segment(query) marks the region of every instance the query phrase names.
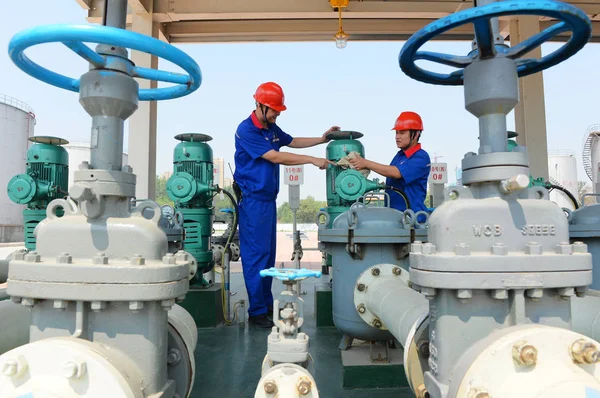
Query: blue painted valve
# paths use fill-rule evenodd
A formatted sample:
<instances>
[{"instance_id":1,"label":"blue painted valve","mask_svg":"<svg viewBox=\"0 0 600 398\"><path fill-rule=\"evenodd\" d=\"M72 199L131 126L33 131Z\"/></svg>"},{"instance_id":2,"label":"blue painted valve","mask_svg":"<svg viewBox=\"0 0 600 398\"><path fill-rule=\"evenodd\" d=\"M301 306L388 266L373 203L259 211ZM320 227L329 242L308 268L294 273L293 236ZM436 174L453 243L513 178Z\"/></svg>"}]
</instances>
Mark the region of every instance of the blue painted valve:
<instances>
[{"instance_id":1,"label":"blue painted valve","mask_svg":"<svg viewBox=\"0 0 600 398\"><path fill-rule=\"evenodd\" d=\"M322 271L317 271L305 269L297 269L283 268L279 269L274 267L267 269L260 271L260 277L268 277L268 276L284 281L298 281L306 279L311 277L320 278L322 274Z\"/></svg>"},{"instance_id":2,"label":"blue painted valve","mask_svg":"<svg viewBox=\"0 0 600 398\"><path fill-rule=\"evenodd\" d=\"M177 84L169 87L150 89L139 89L138 99L155 101L178 98L194 92L201 85L201 72L197 63L188 55L174 46L166 44L157 39L141 34L113 27L88 25L48 25L33 28L17 33L9 42L9 56L18 67L35 78L57 87L76 92L80 90L80 79L71 78L49 70L35 63L24 54L25 50L32 46L45 43L61 42L91 64L96 69L117 70L134 77ZM188 74L183 74L138 67L127 58L127 53L117 52L118 47L127 48L147 53L164 59L182 68ZM86 46L84 42L103 44L106 48L99 46L95 51Z\"/></svg>"},{"instance_id":3,"label":"blue painted valve","mask_svg":"<svg viewBox=\"0 0 600 398\"><path fill-rule=\"evenodd\" d=\"M416 80L427 83L441 85L463 85L464 69L477 60L487 59L500 56L515 60L518 76L523 77L541 71L558 64L577 53L591 39L592 25L586 14L578 8L563 2L535 0L534 1L508 0L472 8L455 13L431 23L414 34L404 45L399 56L399 64L405 74ZM489 19L511 15L534 15L543 16L558 20L559 22L513 47L495 44L495 40ZM443 33L471 22L474 27L477 48L466 56L459 56L418 50L428 41ZM552 53L539 59L519 58L556 36L568 32L573 33L565 45ZM418 60L425 60L460 69L449 74L435 73L422 69L414 63Z\"/></svg>"}]
</instances>

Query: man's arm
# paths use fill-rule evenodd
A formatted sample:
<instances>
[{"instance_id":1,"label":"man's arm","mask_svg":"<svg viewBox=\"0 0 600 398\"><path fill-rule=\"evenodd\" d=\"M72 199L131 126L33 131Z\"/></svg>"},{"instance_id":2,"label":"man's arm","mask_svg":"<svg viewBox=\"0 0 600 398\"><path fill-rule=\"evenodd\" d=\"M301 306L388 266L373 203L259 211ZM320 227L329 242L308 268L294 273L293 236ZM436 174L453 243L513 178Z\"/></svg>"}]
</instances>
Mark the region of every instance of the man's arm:
<instances>
[{"instance_id":1,"label":"man's arm","mask_svg":"<svg viewBox=\"0 0 600 398\"><path fill-rule=\"evenodd\" d=\"M349 159L349 161L355 169L359 170L363 169L367 169L375 172L385 177L388 177L398 179L402 178L402 175L397 167L388 165L384 165L376 162L365 159L357 155L356 157Z\"/></svg>"},{"instance_id":2,"label":"man's arm","mask_svg":"<svg viewBox=\"0 0 600 398\"><path fill-rule=\"evenodd\" d=\"M325 132L321 137L300 137L294 138L288 146L292 148L300 149L301 148L306 148L318 145L324 143L328 142L330 140L326 136L331 132L337 131L341 130L339 126L333 126Z\"/></svg>"},{"instance_id":3,"label":"man's arm","mask_svg":"<svg viewBox=\"0 0 600 398\"><path fill-rule=\"evenodd\" d=\"M326 169L328 164L335 164L327 159L313 157L311 156L295 154L287 152L279 152L274 150L270 150L261 157L266 160L276 164L289 165L296 165L311 164L322 169Z\"/></svg>"}]
</instances>

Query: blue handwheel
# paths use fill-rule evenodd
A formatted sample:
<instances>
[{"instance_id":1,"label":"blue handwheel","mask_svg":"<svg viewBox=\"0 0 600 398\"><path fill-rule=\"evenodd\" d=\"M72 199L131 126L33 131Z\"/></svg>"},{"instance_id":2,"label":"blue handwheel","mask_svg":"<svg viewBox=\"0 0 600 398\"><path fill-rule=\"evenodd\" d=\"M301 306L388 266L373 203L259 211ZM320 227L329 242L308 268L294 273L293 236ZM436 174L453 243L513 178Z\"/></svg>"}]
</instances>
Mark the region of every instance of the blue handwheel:
<instances>
[{"instance_id":1,"label":"blue handwheel","mask_svg":"<svg viewBox=\"0 0 600 398\"><path fill-rule=\"evenodd\" d=\"M201 84L201 72L197 63L188 55L175 47L148 36L112 27L88 25L50 25L32 28L18 33L9 42L9 56L18 67L31 76L54 86L79 93L80 81L51 71L42 67L29 59L23 52L31 46L46 43L61 42L98 69L110 69L111 62L123 59L115 55L108 55L100 54L86 46L84 42L96 43L110 46L127 48L147 53L169 61L185 70L187 74L176 73L138 67L130 62L127 72L133 77L166 82L177 83L172 87L139 90L139 100L161 100L178 98L189 94L196 90Z\"/></svg>"},{"instance_id":2,"label":"blue handwheel","mask_svg":"<svg viewBox=\"0 0 600 398\"><path fill-rule=\"evenodd\" d=\"M260 272L260 277L265 277L269 276L281 280L302 280L311 277L321 278L322 272L320 271L316 271L304 269L292 269L286 268L278 269L273 267L268 269L262 270Z\"/></svg>"},{"instance_id":3,"label":"blue handwheel","mask_svg":"<svg viewBox=\"0 0 600 398\"><path fill-rule=\"evenodd\" d=\"M441 85L463 85L463 69L447 74L430 72L416 66L415 61L426 60L457 68L465 68L475 60L503 56L515 60L519 77L527 76L553 66L569 58L579 51L590 39L592 31L591 21L583 11L576 7L562 2L533 0L532 1L508 0L468 9L437 20L418 31L404 44L399 56L399 64L403 72L412 78L427 83ZM511 15L533 15L550 17L561 21L511 48L494 44L494 39L490 23L491 18ZM418 51L426 42L443 33L468 23L473 23L478 48L467 56L461 56L423 51ZM562 47L550 54L539 59L517 59L555 36L568 31L572 32L571 38Z\"/></svg>"}]
</instances>

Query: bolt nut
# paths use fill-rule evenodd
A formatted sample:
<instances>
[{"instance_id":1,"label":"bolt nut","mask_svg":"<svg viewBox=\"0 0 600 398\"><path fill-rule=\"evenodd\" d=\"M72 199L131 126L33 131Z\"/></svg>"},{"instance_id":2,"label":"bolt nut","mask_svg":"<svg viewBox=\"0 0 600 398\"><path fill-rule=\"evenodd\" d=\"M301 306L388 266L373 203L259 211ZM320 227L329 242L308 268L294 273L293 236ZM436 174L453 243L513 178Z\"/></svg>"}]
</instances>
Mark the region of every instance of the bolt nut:
<instances>
[{"instance_id":1,"label":"bolt nut","mask_svg":"<svg viewBox=\"0 0 600 398\"><path fill-rule=\"evenodd\" d=\"M363 283L359 283L357 286L357 290L361 291L361 292L365 290L366 288L366 287Z\"/></svg>"},{"instance_id":2,"label":"bolt nut","mask_svg":"<svg viewBox=\"0 0 600 398\"><path fill-rule=\"evenodd\" d=\"M187 252L183 251L178 251L175 255L177 263L178 262L188 262L189 260L189 256Z\"/></svg>"},{"instance_id":3,"label":"bolt nut","mask_svg":"<svg viewBox=\"0 0 600 398\"><path fill-rule=\"evenodd\" d=\"M380 269L378 268L372 268L371 273L374 276L379 276L380 274Z\"/></svg>"},{"instance_id":4,"label":"bolt nut","mask_svg":"<svg viewBox=\"0 0 600 398\"><path fill-rule=\"evenodd\" d=\"M571 349L571 355L575 363L582 364L592 364L600 362L600 352L597 348L596 345L583 339L579 339L572 344Z\"/></svg>"},{"instance_id":5,"label":"bolt nut","mask_svg":"<svg viewBox=\"0 0 600 398\"><path fill-rule=\"evenodd\" d=\"M30 252L24 256L24 260L28 262L34 262L36 263L41 261L41 256L34 251Z\"/></svg>"},{"instance_id":6,"label":"bolt nut","mask_svg":"<svg viewBox=\"0 0 600 398\"><path fill-rule=\"evenodd\" d=\"M24 356L20 355L15 358L10 358L5 361L2 365L2 374L8 377L18 377L25 373L28 367L28 364Z\"/></svg>"},{"instance_id":7,"label":"bolt nut","mask_svg":"<svg viewBox=\"0 0 600 398\"><path fill-rule=\"evenodd\" d=\"M507 255L508 253L508 249L506 245L502 243L494 243L496 244L492 245L491 251L493 255Z\"/></svg>"},{"instance_id":8,"label":"bolt nut","mask_svg":"<svg viewBox=\"0 0 600 398\"><path fill-rule=\"evenodd\" d=\"M415 241L415 242L411 244L411 252L414 253L421 253L422 251L422 247L423 245L421 241Z\"/></svg>"},{"instance_id":9,"label":"bolt nut","mask_svg":"<svg viewBox=\"0 0 600 398\"><path fill-rule=\"evenodd\" d=\"M26 253L26 251L24 250L18 250L20 251L13 252L12 255L11 259L14 261L23 261L25 257Z\"/></svg>"},{"instance_id":10,"label":"bolt nut","mask_svg":"<svg viewBox=\"0 0 600 398\"><path fill-rule=\"evenodd\" d=\"M183 295L176 298L176 303L182 303L185 299L185 295Z\"/></svg>"},{"instance_id":11,"label":"bolt nut","mask_svg":"<svg viewBox=\"0 0 600 398\"><path fill-rule=\"evenodd\" d=\"M70 379L78 379L84 376L87 370L85 362L80 360L72 360L67 363L63 366L62 373L63 377Z\"/></svg>"},{"instance_id":12,"label":"bolt nut","mask_svg":"<svg viewBox=\"0 0 600 398\"><path fill-rule=\"evenodd\" d=\"M309 379L305 377L301 377L297 382L296 384L298 393L301 395L305 395L309 394L312 388L312 383Z\"/></svg>"},{"instance_id":13,"label":"bolt nut","mask_svg":"<svg viewBox=\"0 0 600 398\"><path fill-rule=\"evenodd\" d=\"M270 394L274 394L278 391L276 383L273 381L269 380L264 382L264 389L265 393Z\"/></svg>"},{"instance_id":14,"label":"bolt nut","mask_svg":"<svg viewBox=\"0 0 600 398\"><path fill-rule=\"evenodd\" d=\"M53 306L55 309L59 309L62 310L66 309L68 305L68 301L64 300L54 300L53 302Z\"/></svg>"},{"instance_id":15,"label":"bolt nut","mask_svg":"<svg viewBox=\"0 0 600 398\"><path fill-rule=\"evenodd\" d=\"M144 305L145 304L141 301L130 301L129 304L129 309L135 311L143 309Z\"/></svg>"},{"instance_id":16,"label":"bolt nut","mask_svg":"<svg viewBox=\"0 0 600 398\"><path fill-rule=\"evenodd\" d=\"M425 287L421 287L421 292L425 297L429 299L433 299L437 293L437 292L435 288Z\"/></svg>"},{"instance_id":17,"label":"bolt nut","mask_svg":"<svg viewBox=\"0 0 600 398\"><path fill-rule=\"evenodd\" d=\"M416 398L425 398L429 395L427 390L424 384L420 384L416 389L415 394L416 394Z\"/></svg>"},{"instance_id":18,"label":"bolt nut","mask_svg":"<svg viewBox=\"0 0 600 398\"><path fill-rule=\"evenodd\" d=\"M527 344L524 340L515 344L512 348L512 354L513 358L519 365L528 366L534 366L537 361L537 349L533 345Z\"/></svg>"},{"instance_id":19,"label":"bolt nut","mask_svg":"<svg viewBox=\"0 0 600 398\"><path fill-rule=\"evenodd\" d=\"M399 267L394 267L393 270L393 274L397 276L400 276L402 272L401 268Z\"/></svg>"},{"instance_id":20,"label":"bolt nut","mask_svg":"<svg viewBox=\"0 0 600 398\"><path fill-rule=\"evenodd\" d=\"M359 313L364 314L366 312L366 308L365 308L364 304L360 304L359 306L358 304L357 310Z\"/></svg>"},{"instance_id":21,"label":"bolt nut","mask_svg":"<svg viewBox=\"0 0 600 398\"><path fill-rule=\"evenodd\" d=\"M568 255L572 254L573 250L573 247L567 242L561 242L560 244L556 246L556 254L567 255Z\"/></svg>"},{"instance_id":22,"label":"bolt nut","mask_svg":"<svg viewBox=\"0 0 600 398\"><path fill-rule=\"evenodd\" d=\"M460 243L455 245L455 254L458 255L464 256L472 254L471 253L470 246L464 243Z\"/></svg>"},{"instance_id":23,"label":"bolt nut","mask_svg":"<svg viewBox=\"0 0 600 398\"><path fill-rule=\"evenodd\" d=\"M587 286L579 286L581 287L576 287L575 290L576 296L582 298L583 296L584 298L587 293L589 289L589 287Z\"/></svg>"},{"instance_id":24,"label":"bolt nut","mask_svg":"<svg viewBox=\"0 0 600 398\"><path fill-rule=\"evenodd\" d=\"M526 254L533 255L540 255L543 253L543 249L542 245L541 245L536 242L530 242L530 243L526 245L526 251L525 249Z\"/></svg>"},{"instance_id":25,"label":"bolt nut","mask_svg":"<svg viewBox=\"0 0 600 398\"><path fill-rule=\"evenodd\" d=\"M58 255L56 259L57 263L62 264L68 264L72 263L72 256L68 253L60 253L62 254Z\"/></svg>"},{"instance_id":26,"label":"bolt nut","mask_svg":"<svg viewBox=\"0 0 600 398\"><path fill-rule=\"evenodd\" d=\"M166 300L162 300L161 302L161 306L167 310L170 310L175 304L175 300L173 299L168 299Z\"/></svg>"},{"instance_id":27,"label":"bolt nut","mask_svg":"<svg viewBox=\"0 0 600 398\"><path fill-rule=\"evenodd\" d=\"M79 164L78 167L79 170L89 170L91 167L88 161L81 161L83 162Z\"/></svg>"},{"instance_id":28,"label":"bolt nut","mask_svg":"<svg viewBox=\"0 0 600 398\"><path fill-rule=\"evenodd\" d=\"M587 245L582 242L578 241L579 242L574 242L572 246L573 250L573 253L586 253L588 252L587 247Z\"/></svg>"},{"instance_id":29,"label":"bolt nut","mask_svg":"<svg viewBox=\"0 0 600 398\"><path fill-rule=\"evenodd\" d=\"M32 307L35 305L36 301L34 298L22 298L21 304L28 307Z\"/></svg>"},{"instance_id":30,"label":"bolt nut","mask_svg":"<svg viewBox=\"0 0 600 398\"><path fill-rule=\"evenodd\" d=\"M422 249L422 253L428 255L432 255L436 253L436 246L430 243L424 243Z\"/></svg>"},{"instance_id":31,"label":"bolt nut","mask_svg":"<svg viewBox=\"0 0 600 398\"><path fill-rule=\"evenodd\" d=\"M464 300L465 301L471 298L472 298L472 290L470 289L458 289L456 293L457 298L462 301Z\"/></svg>"},{"instance_id":32,"label":"bolt nut","mask_svg":"<svg viewBox=\"0 0 600 398\"><path fill-rule=\"evenodd\" d=\"M430 353L430 346L429 341L425 340L424 340L417 342L417 348L420 355L426 358L429 357Z\"/></svg>"},{"instance_id":33,"label":"bolt nut","mask_svg":"<svg viewBox=\"0 0 600 398\"><path fill-rule=\"evenodd\" d=\"M129 165L123 165L121 171L125 173L133 173L133 168Z\"/></svg>"},{"instance_id":34,"label":"bolt nut","mask_svg":"<svg viewBox=\"0 0 600 398\"><path fill-rule=\"evenodd\" d=\"M20 304L22 302L22 298L17 296L11 296L11 300L13 303Z\"/></svg>"},{"instance_id":35,"label":"bolt nut","mask_svg":"<svg viewBox=\"0 0 600 398\"><path fill-rule=\"evenodd\" d=\"M557 289L557 292L563 300L567 300L575 294L575 289L572 287L568 287L566 288L561 288Z\"/></svg>"},{"instance_id":36,"label":"bolt nut","mask_svg":"<svg viewBox=\"0 0 600 398\"><path fill-rule=\"evenodd\" d=\"M173 254L174 253L168 253L162 258L163 264L168 264L166 265L172 264L176 264L176 259Z\"/></svg>"},{"instance_id":37,"label":"bolt nut","mask_svg":"<svg viewBox=\"0 0 600 398\"><path fill-rule=\"evenodd\" d=\"M106 302L102 301L92 301L90 304L90 309L95 312L98 312L104 310L106 307Z\"/></svg>"},{"instance_id":38,"label":"bolt nut","mask_svg":"<svg viewBox=\"0 0 600 398\"><path fill-rule=\"evenodd\" d=\"M133 265L145 265L145 258L143 257L139 254L135 254L131 257L130 262L130 264Z\"/></svg>"},{"instance_id":39,"label":"bolt nut","mask_svg":"<svg viewBox=\"0 0 600 398\"><path fill-rule=\"evenodd\" d=\"M491 297L494 299L499 300L503 300L508 299L508 291L505 289L495 289L491 291Z\"/></svg>"},{"instance_id":40,"label":"bolt nut","mask_svg":"<svg viewBox=\"0 0 600 398\"><path fill-rule=\"evenodd\" d=\"M541 298L543 297L543 289L539 288L535 288L533 289L529 289L526 291L526 295L533 301L537 301Z\"/></svg>"},{"instance_id":41,"label":"bolt nut","mask_svg":"<svg viewBox=\"0 0 600 398\"><path fill-rule=\"evenodd\" d=\"M380 320L376 318L377 319L374 319L372 323L373 327L377 328L378 329L382 327L383 326L381 321Z\"/></svg>"},{"instance_id":42,"label":"bolt nut","mask_svg":"<svg viewBox=\"0 0 600 398\"><path fill-rule=\"evenodd\" d=\"M105 256L105 253L98 253L97 255L93 257L93 264L101 265L102 264L108 264L108 260L109 260L107 256Z\"/></svg>"},{"instance_id":43,"label":"bolt nut","mask_svg":"<svg viewBox=\"0 0 600 398\"><path fill-rule=\"evenodd\" d=\"M181 352L177 349L170 349L168 352L167 359L167 363L172 366L177 364L181 359L182 357Z\"/></svg>"}]
</instances>

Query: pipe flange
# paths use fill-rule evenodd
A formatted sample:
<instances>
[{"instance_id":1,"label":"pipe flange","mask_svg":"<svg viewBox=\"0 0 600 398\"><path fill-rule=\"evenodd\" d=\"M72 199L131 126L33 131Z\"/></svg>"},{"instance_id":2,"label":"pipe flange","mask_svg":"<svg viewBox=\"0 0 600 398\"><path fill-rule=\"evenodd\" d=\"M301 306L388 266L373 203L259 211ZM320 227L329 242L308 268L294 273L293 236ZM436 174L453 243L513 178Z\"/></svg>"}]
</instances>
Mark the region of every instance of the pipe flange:
<instances>
[{"instance_id":1,"label":"pipe flange","mask_svg":"<svg viewBox=\"0 0 600 398\"><path fill-rule=\"evenodd\" d=\"M360 317L368 324L380 330L388 330L377 316L370 311L368 309L364 303L369 286L378 278L397 278L407 285L409 281L409 272L397 265L391 264L378 264L364 270L357 279L354 291L354 300L355 308Z\"/></svg>"}]
</instances>

